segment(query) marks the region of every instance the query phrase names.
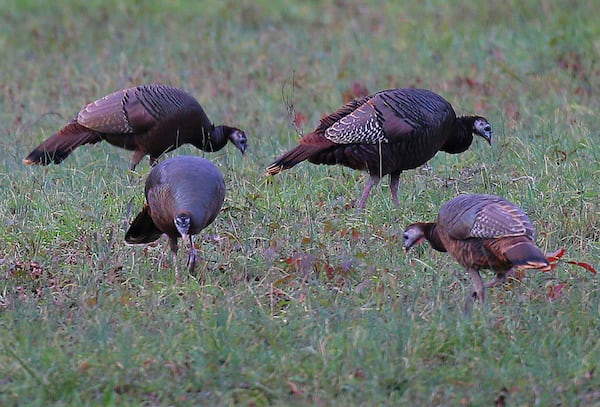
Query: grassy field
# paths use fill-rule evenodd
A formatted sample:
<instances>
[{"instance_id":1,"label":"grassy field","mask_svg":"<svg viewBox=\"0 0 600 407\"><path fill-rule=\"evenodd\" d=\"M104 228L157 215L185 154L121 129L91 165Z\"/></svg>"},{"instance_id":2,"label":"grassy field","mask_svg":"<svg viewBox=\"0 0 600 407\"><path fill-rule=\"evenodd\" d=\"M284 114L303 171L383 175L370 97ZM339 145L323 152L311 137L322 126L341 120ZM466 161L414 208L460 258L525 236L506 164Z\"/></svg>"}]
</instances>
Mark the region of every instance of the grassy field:
<instances>
[{"instance_id":1,"label":"grassy field","mask_svg":"<svg viewBox=\"0 0 600 407\"><path fill-rule=\"evenodd\" d=\"M586 406L600 406L600 289L598 276L564 262L550 273L530 272L522 279L488 291L487 302L465 317L461 309L472 284L452 257L424 246L406 256L401 247L402 230L409 222L434 219L441 204L460 193L481 192L503 195L526 209L538 229L537 244L548 252L564 246L567 258L600 266L600 33L596 1L427 1L423 2L293 1L77 1L4 0L0 10L0 255L0 405L80 406L85 405L279 405ZM250 146L244 158L232 147L205 156L222 168L228 188L224 209L200 241L202 283L190 279L177 287L166 239L150 247L125 245L125 229L143 202L143 184L150 167L145 159L133 174L128 171L130 153L105 144L80 148L61 165L29 168L20 162L31 149L63 125L84 104L120 88L154 81L182 87L198 98L213 121L245 128ZM303 164L274 178L266 178L263 168L298 139L287 113L286 100L305 118L301 131L310 132L321 116L339 107L356 81L372 91L395 87L424 86L445 96L460 114L481 113L492 122L496 139L492 147L479 140L462 156L436 155L429 168L406 172L400 179L401 209L395 210L385 181L373 191L363 215L351 209L366 180L365 174L343 168ZM186 146L168 155L204 153Z\"/></svg>"}]
</instances>

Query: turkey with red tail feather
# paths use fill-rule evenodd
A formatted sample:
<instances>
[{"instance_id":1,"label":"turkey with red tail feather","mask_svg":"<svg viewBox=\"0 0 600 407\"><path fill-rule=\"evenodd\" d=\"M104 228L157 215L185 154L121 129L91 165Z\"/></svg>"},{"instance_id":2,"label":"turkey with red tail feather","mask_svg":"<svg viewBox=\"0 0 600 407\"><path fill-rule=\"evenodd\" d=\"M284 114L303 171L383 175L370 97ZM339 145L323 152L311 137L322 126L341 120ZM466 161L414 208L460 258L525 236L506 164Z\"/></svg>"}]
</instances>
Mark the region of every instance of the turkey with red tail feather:
<instances>
[{"instance_id":1,"label":"turkey with red tail feather","mask_svg":"<svg viewBox=\"0 0 600 407\"><path fill-rule=\"evenodd\" d=\"M441 206L436 222L420 222L411 224L405 229L403 246L407 250L427 240L435 250L449 253L468 271L473 283L472 298L484 303L484 289L503 283L506 279L506 273L513 268L550 270L550 266L546 257L534 242L535 232L533 224L522 209L500 196L481 194L460 195ZM496 273L496 278L492 281L484 284L478 271L482 269L490 269Z\"/></svg>"}]
</instances>

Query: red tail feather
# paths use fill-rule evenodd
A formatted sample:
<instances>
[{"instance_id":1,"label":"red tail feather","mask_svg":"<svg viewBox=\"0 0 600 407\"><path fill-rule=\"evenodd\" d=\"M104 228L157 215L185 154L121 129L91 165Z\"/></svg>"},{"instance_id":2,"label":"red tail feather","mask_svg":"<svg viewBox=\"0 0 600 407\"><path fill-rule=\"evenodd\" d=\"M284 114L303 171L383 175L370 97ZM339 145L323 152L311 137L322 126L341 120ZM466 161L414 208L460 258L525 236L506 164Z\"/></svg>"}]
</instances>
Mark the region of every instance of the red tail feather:
<instances>
[{"instance_id":1,"label":"red tail feather","mask_svg":"<svg viewBox=\"0 0 600 407\"><path fill-rule=\"evenodd\" d=\"M565 253L565 249L561 247L554 252L546 254L548 261L550 264L550 269L554 269L557 265L557 262L562 259ZM583 262L574 261L568 260L562 260L569 264L576 265L585 269L595 275L596 271L594 267L587 263Z\"/></svg>"},{"instance_id":2,"label":"red tail feather","mask_svg":"<svg viewBox=\"0 0 600 407\"><path fill-rule=\"evenodd\" d=\"M299 163L306 160L313 155L330 147L335 144L328 140L321 135L314 133L309 133L301 139L296 147L282 155L266 169L268 175L275 175L282 171L293 167Z\"/></svg>"},{"instance_id":3,"label":"red tail feather","mask_svg":"<svg viewBox=\"0 0 600 407\"><path fill-rule=\"evenodd\" d=\"M523 268L535 268L544 270L549 268L549 264L544 255L531 241L521 241L516 243L507 249L505 255L511 261L513 265Z\"/></svg>"}]
</instances>

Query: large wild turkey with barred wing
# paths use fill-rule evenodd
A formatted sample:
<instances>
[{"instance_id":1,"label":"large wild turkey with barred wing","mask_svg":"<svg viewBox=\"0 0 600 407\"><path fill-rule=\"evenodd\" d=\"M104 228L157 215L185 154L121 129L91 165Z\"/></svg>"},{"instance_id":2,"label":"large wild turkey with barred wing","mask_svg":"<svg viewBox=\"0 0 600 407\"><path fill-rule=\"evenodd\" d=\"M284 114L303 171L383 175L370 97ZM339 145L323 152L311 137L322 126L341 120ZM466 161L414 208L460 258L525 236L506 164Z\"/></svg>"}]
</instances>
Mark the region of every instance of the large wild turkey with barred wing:
<instances>
[{"instance_id":1,"label":"large wild turkey with barred wing","mask_svg":"<svg viewBox=\"0 0 600 407\"><path fill-rule=\"evenodd\" d=\"M459 196L445 203L441 208L436 222L420 222L409 225L404 232L404 246L406 250L427 240L434 249L443 252L448 252L468 271L473 283L472 297L484 303L484 288L503 283L506 279L506 273L512 268L549 270L550 266L546 257L534 242L535 229L528 216L518 206L499 196L482 194L469 194ZM496 278L491 282L484 284L479 273L479 269L490 269L496 273Z\"/></svg>"},{"instance_id":2,"label":"large wild turkey with barred wing","mask_svg":"<svg viewBox=\"0 0 600 407\"><path fill-rule=\"evenodd\" d=\"M363 209L371 189L386 175L390 175L390 190L395 206L400 206L397 194L400 173L404 170L413 169L426 163L440 150L452 154L464 152L470 147L474 134L482 137L491 144L492 128L487 119L480 116L467 116L457 117L450 103L434 92L423 89L406 88L385 90L348 103L333 113L323 118L315 130L301 138L298 146L284 154L267 168L267 174L273 175L290 168L305 160L315 164L340 165L368 172L370 176L357 206Z\"/></svg>"},{"instance_id":3,"label":"large wild turkey with barred wing","mask_svg":"<svg viewBox=\"0 0 600 407\"><path fill-rule=\"evenodd\" d=\"M75 149L81 145L97 143L104 140L115 146L133 151L130 167L132 171L145 155L149 155L151 165L155 164L160 155L188 143L204 151L211 152L218 151L230 141L244 154L247 146L246 134L240 129L223 125L215 126L208 118L201 106L194 97L180 89L165 85L151 84L129 88L112 93L87 105L63 128L40 144L23 161L27 164L41 164L60 163Z\"/></svg>"},{"instance_id":4,"label":"large wild turkey with barred wing","mask_svg":"<svg viewBox=\"0 0 600 407\"><path fill-rule=\"evenodd\" d=\"M194 274L197 252L194 246L193 236L212 223L217 216L223 204L225 195L225 185L223 177L218 168L208 160L200 157L190 156L176 156L163 161L153 168L146 180L145 189L146 203L141 211L133 221L125 235L125 242L133 244L143 244L155 241L164 233L168 236L174 262L177 280L180 280L177 266L178 238L185 240L189 238L190 250L188 261L190 274Z\"/></svg>"}]
</instances>

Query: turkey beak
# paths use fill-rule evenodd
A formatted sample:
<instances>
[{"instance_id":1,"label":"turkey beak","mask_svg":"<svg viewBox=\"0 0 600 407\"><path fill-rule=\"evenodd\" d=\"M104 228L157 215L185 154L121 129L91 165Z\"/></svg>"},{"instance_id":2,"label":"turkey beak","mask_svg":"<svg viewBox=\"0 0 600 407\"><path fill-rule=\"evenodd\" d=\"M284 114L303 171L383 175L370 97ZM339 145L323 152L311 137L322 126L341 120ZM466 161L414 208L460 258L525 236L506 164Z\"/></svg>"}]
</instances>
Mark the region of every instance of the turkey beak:
<instances>
[{"instance_id":1,"label":"turkey beak","mask_svg":"<svg viewBox=\"0 0 600 407\"><path fill-rule=\"evenodd\" d=\"M406 254L410 249L412 245L411 245L409 237L406 233L403 238L404 238L403 247Z\"/></svg>"},{"instance_id":2,"label":"turkey beak","mask_svg":"<svg viewBox=\"0 0 600 407\"><path fill-rule=\"evenodd\" d=\"M182 230L182 228L178 228L178 231L181 237L182 241L186 241L188 238L187 227L186 230Z\"/></svg>"},{"instance_id":3,"label":"turkey beak","mask_svg":"<svg viewBox=\"0 0 600 407\"><path fill-rule=\"evenodd\" d=\"M485 134L483 137L486 140L491 147L492 144L493 134L490 130L490 132Z\"/></svg>"},{"instance_id":4,"label":"turkey beak","mask_svg":"<svg viewBox=\"0 0 600 407\"><path fill-rule=\"evenodd\" d=\"M490 146L492 145L493 133L491 127L487 126L484 128L482 132L479 133L480 136L487 141Z\"/></svg>"},{"instance_id":5,"label":"turkey beak","mask_svg":"<svg viewBox=\"0 0 600 407\"><path fill-rule=\"evenodd\" d=\"M188 238L189 231L191 224L191 220L188 214L179 214L175 219L175 225L177 230L181 236L184 241Z\"/></svg>"},{"instance_id":6,"label":"turkey beak","mask_svg":"<svg viewBox=\"0 0 600 407\"><path fill-rule=\"evenodd\" d=\"M247 148L247 143L245 137L243 143L239 143L238 148L241 152L244 156Z\"/></svg>"}]
</instances>

